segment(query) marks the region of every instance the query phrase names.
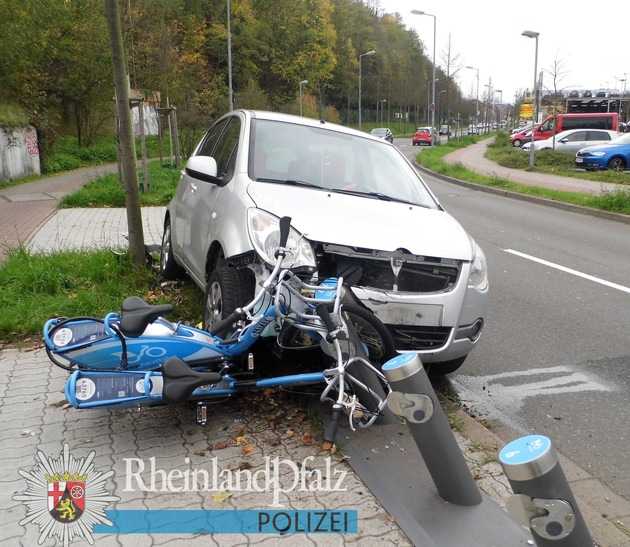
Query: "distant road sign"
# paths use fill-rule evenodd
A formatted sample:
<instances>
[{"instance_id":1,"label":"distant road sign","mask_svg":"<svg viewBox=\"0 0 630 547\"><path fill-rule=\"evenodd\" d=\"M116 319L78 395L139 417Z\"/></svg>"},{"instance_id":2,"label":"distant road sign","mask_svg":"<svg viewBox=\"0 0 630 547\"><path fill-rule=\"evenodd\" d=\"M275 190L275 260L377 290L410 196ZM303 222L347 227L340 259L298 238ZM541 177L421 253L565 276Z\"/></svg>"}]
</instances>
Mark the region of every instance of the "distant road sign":
<instances>
[{"instance_id":1,"label":"distant road sign","mask_svg":"<svg viewBox=\"0 0 630 547\"><path fill-rule=\"evenodd\" d=\"M520 118L532 118L533 116L533 105L528 103L523 103L520 107L519 114Z\"/></svg>"}]
</instances>

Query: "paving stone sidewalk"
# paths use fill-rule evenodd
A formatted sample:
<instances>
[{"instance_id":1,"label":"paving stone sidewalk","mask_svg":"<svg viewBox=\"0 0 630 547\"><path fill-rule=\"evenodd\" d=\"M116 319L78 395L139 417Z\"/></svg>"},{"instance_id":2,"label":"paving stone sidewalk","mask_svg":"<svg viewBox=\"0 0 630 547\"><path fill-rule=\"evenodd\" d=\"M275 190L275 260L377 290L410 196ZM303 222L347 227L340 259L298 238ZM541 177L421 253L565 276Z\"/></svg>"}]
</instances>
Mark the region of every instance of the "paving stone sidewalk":
<instances>
[{"instance_id":1,"label":"paving stone sidewalk","mask_svg":"<svg viewBox=\"0 0 630 547\"><path fill-rule=\"evenodd\" d=\"M26 507L12 497L24 491L26 483L18 473L19 468L29 470L35 465L36 449L57 457L65 441L75 457L83 457L93 450L97 453L94 462L99 471L115 470L107 485L108 491L121 498L112 508L125 509L239 509L270 508L273 494L235 491L183 493L124 491L127 477L126 458L142 458L149 467L149 458L156 457L156 467L166 469L210 468L215 457L219 469L264 469L265 456L285 458L299 464L308 456L315 456L310 468L324 470L327 453L321 450L321 433L304 407L283 397L275 398L265 394L232 400L222 405L204 429L193 424L191 408L186 405L141 409L98 409L78 411L65 406L63 388L67 373L50 364L44 352L6 349L0 353L0 484L0 545L30 547L37 544L39 533L36 525L19 526L19 521L26 516ZM328 534L278 536L234 534L187 536L171 534L135 535L96 535L96 545L113 547L239 545L410 545L409 540L351 469L340 451L331 456L333 469L348 472L343 484L347 492L296 491L280 495L285 509L357 509L359 534L344 535ZM478 446L458 435L458 439L483 490L501 501L509 492L497 462ZM280 482L286 487L292 476L282 474ZM48 540L43 545L52 546L55 542Z\"/></svg>"},{"instance_id":2,"label":"paving stone sidewalk","mask_svg":"<svg viewBox=\"0 0 630 547\"><path fill-rule=\"evenodd\" d=\"M455 151L444 156L444 161L450 164L461 164L465 167L480 174L502 178L526 185L542 187L556 190L585 193L595 195L599 195L628 188L624 185L613 183L607 183L554 175L544 173L532 172L504 167L485 157L487 147L494 139L487 139Z\"/></svg>"},{"instance_id":3,"label":"paving stone sidewalk","mask_svg":"<svg viewBox=\"0 0 630 547\"><path fill-rule=\"evenodd\" d=\"M58 210L33 236L26 247L33 252L52 252L64 250L84 250L100 248L126 248L128 244L126 239L127 227L126 210L122 208L78 208ZM161 244L165 211L165 207L142 207L142 214L145 245L157 245Z\"/></svg>"},{"instance_id":4,"label":"paving stone sidewalk","mask_svg":"<svg viewBox=\"0 0 630 547\"><path fill-rule=\"evenodd\" d=\"M25 243L32 234L55 211L59 199L66 195L80 188L92 179L105 174L115 172L118 167L114 162L102 165L87 167L21 184L0 190L0 261L2 260L7 249Z\"/></svg>"}]
</instances>

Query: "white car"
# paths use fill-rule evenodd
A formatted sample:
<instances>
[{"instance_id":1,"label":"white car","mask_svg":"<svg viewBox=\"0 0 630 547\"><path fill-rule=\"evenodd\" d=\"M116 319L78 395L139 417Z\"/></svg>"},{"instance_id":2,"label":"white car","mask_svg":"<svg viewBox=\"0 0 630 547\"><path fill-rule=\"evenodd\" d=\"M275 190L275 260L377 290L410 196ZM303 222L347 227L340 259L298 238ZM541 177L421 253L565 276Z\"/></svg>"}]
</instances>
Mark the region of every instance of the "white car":
<instances>
[{"instance_id":1,"label":"white car","mask_svg":"<svg viewBox=\"0 0 630 547\"><path fill-rule=\"evenodd\" d=\"M582 129L572 129L558 133L555 137L555 151L568 154L574 154L583 148L590 146L602 144L607 144L620 134L616 132L608 130ZM553 138L533 142L536 150L554 149ZM528 141L520 149L528 152L532 143Z\"/></svg>"},{"instance_id":2,"label":"white car","mask_svg":"<svg viewBox=\"0 0 630 547\"><path fill-rule=\"evenodd\" d=\"M488 287L486 259L480 247L442 207L405 156L392 144L362 132L321 121L275 113L239 110L223 116L209 129L186 164L175 196L167 207L160 265L163 276L169 277L182 267L205 293L205 324L210 325L250 299L256 284L266 277L279 236L278 218L289 215L293 220L289 244L295 247L295 265L308 279L342 275L359 302L374 312L388 328L399 351L417 351L435 372L449 373L458 368L479 339L484 324Z\"/></svg>"}]
</instances>

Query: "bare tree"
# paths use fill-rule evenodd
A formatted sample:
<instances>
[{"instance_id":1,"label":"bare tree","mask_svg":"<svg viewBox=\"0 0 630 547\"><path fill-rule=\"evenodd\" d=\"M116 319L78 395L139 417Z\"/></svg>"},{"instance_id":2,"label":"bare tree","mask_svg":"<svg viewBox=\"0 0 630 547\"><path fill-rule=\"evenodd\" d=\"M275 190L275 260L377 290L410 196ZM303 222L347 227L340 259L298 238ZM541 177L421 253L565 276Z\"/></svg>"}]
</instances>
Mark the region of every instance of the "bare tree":
<instances>
[{"instance_id":1,"label":"bare tree","mask_svg":"<svg viewBox=\"0 0 630 547\"><path fill-rule=\"evenodd\" d=\"M554 132L552 142L552 147L554 151L556 146L555 131L555 120L557 112L557 105L559 94L562 90L559 86L568 73L564 59L560 57L559 53L557 52L550 66L545 71L551 78L553 89L552 112L554 119Z\"/></svg>"},{"instance_id":2,"label":"bare tree","mask_svg":"<svg viewBox=\"0 0 630 547\"><path fill-rule=\"evenodd\" d=\"M451 116L450 113L450 90L452 81L460 70L461 70L462 66L460 62L460 54L454 52L451 42L451 35L449 32L448 47L442 54L442 62L446 69L446 98L445 96L446 106L445 110L446 114L446 123L449 124Z\"/></svg>"}]
</instances>

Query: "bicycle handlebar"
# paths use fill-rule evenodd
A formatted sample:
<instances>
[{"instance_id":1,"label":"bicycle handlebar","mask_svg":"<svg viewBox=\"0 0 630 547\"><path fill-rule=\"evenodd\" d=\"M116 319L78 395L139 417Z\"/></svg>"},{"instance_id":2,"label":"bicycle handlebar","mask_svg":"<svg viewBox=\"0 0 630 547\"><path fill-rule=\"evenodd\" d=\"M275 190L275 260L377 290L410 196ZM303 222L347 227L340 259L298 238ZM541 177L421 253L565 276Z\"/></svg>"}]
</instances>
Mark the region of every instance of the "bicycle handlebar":
<instances>
[{"instance_id":1,"label":"bicycle handlebar","mask_svg":"<svg viewBox=\"0 0 630 547\"><path fill-rule=\"evenodd\" d=\"M216 323L213 327L209 332L212 334L219 334L223 331L231 326L236 321L245 317L245 314L242 310L238 309L233 311L230 315Z\"/></svg>"}]
</instances>

